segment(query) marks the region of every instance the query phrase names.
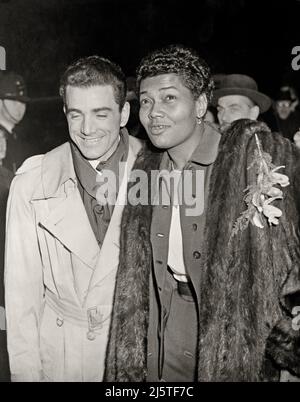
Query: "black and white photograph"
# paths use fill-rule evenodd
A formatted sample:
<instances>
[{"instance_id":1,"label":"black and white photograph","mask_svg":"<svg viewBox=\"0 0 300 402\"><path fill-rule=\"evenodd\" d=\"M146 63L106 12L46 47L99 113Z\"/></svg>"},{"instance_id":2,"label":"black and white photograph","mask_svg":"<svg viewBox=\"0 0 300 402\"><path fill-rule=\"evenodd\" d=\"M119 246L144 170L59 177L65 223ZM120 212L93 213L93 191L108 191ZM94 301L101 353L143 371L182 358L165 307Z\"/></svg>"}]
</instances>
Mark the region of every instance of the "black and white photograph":
<instances>
[{"instance_id":1,"label":"black and white photograph","mask_svg":"<svg viewBox=\"0 0 300 402\"><path fill-rule=\"evenodd\" d=\"M197 398L197 383L300 382L300 0L185 0L0 0L0 382L103 382L104 397L156 398L177 397Z\"/></svg>"}]
</instances>

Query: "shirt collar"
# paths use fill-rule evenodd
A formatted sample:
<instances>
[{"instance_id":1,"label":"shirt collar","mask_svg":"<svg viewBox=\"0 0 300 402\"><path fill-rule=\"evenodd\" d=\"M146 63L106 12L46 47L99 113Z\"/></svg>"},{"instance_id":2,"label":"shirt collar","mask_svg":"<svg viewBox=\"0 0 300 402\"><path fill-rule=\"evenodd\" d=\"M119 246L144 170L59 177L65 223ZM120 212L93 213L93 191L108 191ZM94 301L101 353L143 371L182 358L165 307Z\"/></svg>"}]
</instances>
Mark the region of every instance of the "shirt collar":
<instances>
[{"instance_id":1,"label":"shirt collar","mask_svg":"<svg viewBox=\"0 0 300 402\"><path fill-rule=\"evenodd\" d=\"M204 121L203 126L203 132L199 143L188 162L192 162L201 165L209 165L215 162L216 158L217 158L219 142L221 137L220 133L212 126ZM165 151L162 158L161 165L161 169L171 170L171 163L169 155L167 151Z\"/></svg>"}]
</instances>

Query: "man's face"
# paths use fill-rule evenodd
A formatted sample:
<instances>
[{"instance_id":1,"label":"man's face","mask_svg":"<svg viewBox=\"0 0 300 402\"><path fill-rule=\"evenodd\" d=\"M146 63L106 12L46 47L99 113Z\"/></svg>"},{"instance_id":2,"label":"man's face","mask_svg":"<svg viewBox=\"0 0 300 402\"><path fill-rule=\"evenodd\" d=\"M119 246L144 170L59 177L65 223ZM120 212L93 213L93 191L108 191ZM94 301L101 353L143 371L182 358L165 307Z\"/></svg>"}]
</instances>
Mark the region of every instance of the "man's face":
<instances>
[{"instance_id":1,"label":"man's face","mask_svg":"<svg viewBox=\"0 0 300 402\"><path fill-rule=\"evenodd\" d=\"M220 125L222 131L226 130L232 122L241 119L247 119L256 120L258 116L259 112L258 106L254 106L250 99L248 97L240 95L227 95L219 98L217 108L218 114L218 118Z\"/></svg>"},{"instance_id":2,"label":"man's face","mask_svg":"<svg viewBox=\"0 0 300 402\"><path fill-rule=\"evenodd\" d=\"M199 127L197 123L197 116L202 117L206 110L207 104L206 97L202 96L195 100L192 93L182 82L179 76L175 74L163 74L141 80L140 91L140 111L139 113L140 119L152 143L159 148L169 149L179 146L193 140L195 137L199 137Z\"/></svg>"},{"instance_id":3,"label":"man's face","mask_svg":"<svg viewBox=\"0 0 300 402\"><path fill-rule=\"evenodd\" d=\"M2 161L6 156L6 152L7 146L5 134L0 129L0 161Z\"/></svg>"},{"instance_id":4,"label":"man's face","mask_svg":"<svg viewBox=\"0 0 300 402\"><path fill-rule=\"evenodd\" d=\"M300 128L299 131L297 131L294 135L293 139L296 146L296 147L300 149Z\"/></svg>"},{"instance_id":5,"label":"man's face","mask_svg":"<svg viewBox=\"0 0 300 402\"><path fill-rule=\"evenodd\" d=\"M68 123L70 136L72 140L77 146L85 158L89 160L107 160L117 147L120 127L126 125L129 114L129 105L126 103L121 111L115 100L113 88L111 85L97 85L89 87L81 87L67 86L66 91L66 98L65 111Z\"/></svg>"},{"instance_id":6,"label":"man's face","mask_svg":"<svg viewBox=\"0 0 300 402\"><path fill-rule=\"evenodd\" d=\"M284 120L288 118L292 110L291 106L291 102L288 100L281 100L276 102L276 110L280 119Z\"/></svg>"},{"instance_id":7,"label":"man's face","mask_svg":"<svg viewBox=\"0 0 300 402\"><path fill-rule=\"evenodd\" d=\"M5 99L1 101L1 114L4 119L11 124L15 125L20 122L23 118L26 110L26 104L22 102L15 100Z\"/></svg>"}]
</instances>

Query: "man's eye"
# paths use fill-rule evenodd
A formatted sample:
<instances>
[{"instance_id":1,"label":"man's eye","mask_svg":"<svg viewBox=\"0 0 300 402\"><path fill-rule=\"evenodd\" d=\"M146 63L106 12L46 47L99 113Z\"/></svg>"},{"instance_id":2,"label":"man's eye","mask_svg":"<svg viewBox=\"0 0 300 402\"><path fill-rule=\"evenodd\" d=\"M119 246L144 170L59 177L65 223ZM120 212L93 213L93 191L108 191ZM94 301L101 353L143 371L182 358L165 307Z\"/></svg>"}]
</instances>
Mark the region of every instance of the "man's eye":
<instances>
[{"instance_id":1,"label":"man's eye","mask_svg":"<svg viewBox=\"0 0 300 402\"><path fill-rule=\"evenodd\" d=\"M96 117L99 118L107 118L107 114L97 114Z\"/></svg>"},{"instance_id":2,"label":"man's eye","mask_svg":"<svg viewBox=\"0 0 300 402\"><path fill-rule=\"evenodd\" d=\"M70 117L72 120L75 120L81 117L80 116L79 114L71 114Z\"/></svg>"}]
</instances>

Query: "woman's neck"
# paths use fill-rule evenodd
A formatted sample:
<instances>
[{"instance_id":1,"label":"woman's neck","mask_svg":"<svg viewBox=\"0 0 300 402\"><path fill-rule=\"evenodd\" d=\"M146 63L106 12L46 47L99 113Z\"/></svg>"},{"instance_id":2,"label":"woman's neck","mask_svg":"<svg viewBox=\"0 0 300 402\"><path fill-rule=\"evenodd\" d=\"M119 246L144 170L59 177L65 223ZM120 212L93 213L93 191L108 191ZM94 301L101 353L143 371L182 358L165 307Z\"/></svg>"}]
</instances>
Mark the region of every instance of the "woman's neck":
<instances>
[{"instance_id":1,"label":"woman's neck","mask_svg":"<svg viewBox=\"0 0 300 402\"><path fill-rule=\"evenodd\" d=\"M168 150L168 153L173 163L174 168L178 170L182 170L184 168L198 146L203 136L204 128L203 123L202 125L197 126L197 130L196 135L193 135L184 142L180 144L175 147Z\"/></svg>"}]
</instances>

